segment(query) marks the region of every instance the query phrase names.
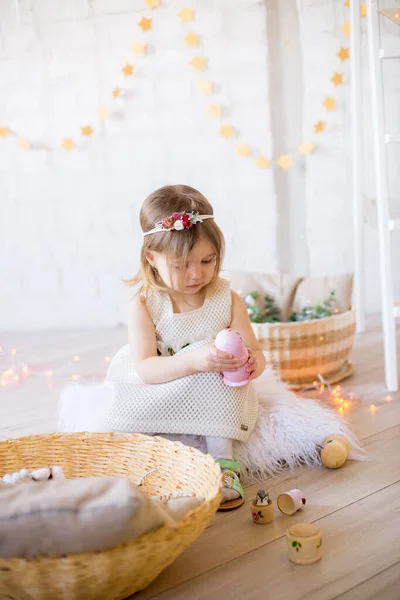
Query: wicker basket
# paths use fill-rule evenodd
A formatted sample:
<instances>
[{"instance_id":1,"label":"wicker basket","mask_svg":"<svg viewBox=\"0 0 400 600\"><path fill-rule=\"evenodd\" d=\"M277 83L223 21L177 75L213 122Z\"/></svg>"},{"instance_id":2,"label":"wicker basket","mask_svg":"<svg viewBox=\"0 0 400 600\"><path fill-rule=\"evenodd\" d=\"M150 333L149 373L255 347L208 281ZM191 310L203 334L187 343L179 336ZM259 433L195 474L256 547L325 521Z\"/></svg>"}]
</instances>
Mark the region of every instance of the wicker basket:
<instances>
[{"instance_id":1,"label":"wicker basket","mask_svg":"<svg viewBox=\"0 0 400 600\"><path fill-rule=\"evenodd\" d=\"M275 365L283 381L287 382L292 389L298 389L313 382L319 374L331 383L335 383L349 376L352 372L351 364L348 359L353 345L355 334L355 312L351 310L346 312L317 320L300 322L262 324L253 324L253 328L265 354L268 362Z\"/></svg>"},{"instance_id":2,"label":"wicker basket","mask_svg":"<svg viewBox=\"0 0 400 600\"><path fill-rule=\"evenodd\" d=\"M110 600L126 598L132 594L147 587L159 574L168 565L201 534L214 515L220 503L222 483L221 471L212 458L179 443L137 434L78 434L39 435L13 439L0 443L0 473L13 472L22 468L33 469L52 464L61 466L66 476L70 478L98 475L128 476L135 482L148 471L156 468L157 472L150 475L145 479L144 490L154 494L185 488L205 497L205 502L186 516L176 529L161 527L132 541L102 552L78 554L58 558L12 559L0 559L0 598L24 600Z\"/></svg>"}]
</instances>

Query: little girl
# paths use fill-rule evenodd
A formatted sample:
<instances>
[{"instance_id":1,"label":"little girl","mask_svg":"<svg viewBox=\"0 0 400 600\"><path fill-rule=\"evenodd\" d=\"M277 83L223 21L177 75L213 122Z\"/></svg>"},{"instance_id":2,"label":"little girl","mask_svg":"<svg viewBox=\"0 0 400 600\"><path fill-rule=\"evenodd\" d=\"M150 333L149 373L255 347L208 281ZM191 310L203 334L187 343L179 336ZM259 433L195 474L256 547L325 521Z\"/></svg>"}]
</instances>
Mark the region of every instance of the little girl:
<instances>
[{"instance_id":1,"label":"little girl","mask_svg":"<svg viewBox=\"0 0 400 600\"><path fill-rule=\"evenodd\" d=\"M240 479L241 466L234 454L244 457L246 471L266 475L262 464L270 460L268 443L264 439L280 436L275 445L279 448L287 437L279 431L277 420L265 406L258 417L258 400L253 383L265 370L266 362L251 325L244 302L219 275L224 252L224 238L214 218L212 206L201 193L188 186L178 185L159 188L145 200L140 213L143 241L139 273L128 284L138 286L129 308L129 343L118 352L110 364L106 384L90 391L82 386L67 389L60 398L60 431L117 431L172 435L205 436L207 450L220 465L225 477L221 509L236 508L244 502L244 494ZM250 353L246 368L250 383L242 387L229 387L223 381L220 371L235 371L240 365L238 359L216 349L213 343L218 332L229 327L239 331ZM327 409L313 406L321 418L316 420L313 435L321 444L324 435L343 432L344 427L332 413L329 429L320 426L331 415ZM270 372L269 380L279 406L279 394L288 400L288 393ZM305 406L297 401L297 407L287 413L289 433L298 419L299 409L305 411ZM297 462L316 459L316 443L311 439L304 456L297 456ZM291 462L283 450L281 456L273 456L274 463ZM247 443L257 423L257 434L252 445ZM276 431L269 432L272 421ZM289 455L293 454L288 442Z\"/></svg>"}]
</instances>

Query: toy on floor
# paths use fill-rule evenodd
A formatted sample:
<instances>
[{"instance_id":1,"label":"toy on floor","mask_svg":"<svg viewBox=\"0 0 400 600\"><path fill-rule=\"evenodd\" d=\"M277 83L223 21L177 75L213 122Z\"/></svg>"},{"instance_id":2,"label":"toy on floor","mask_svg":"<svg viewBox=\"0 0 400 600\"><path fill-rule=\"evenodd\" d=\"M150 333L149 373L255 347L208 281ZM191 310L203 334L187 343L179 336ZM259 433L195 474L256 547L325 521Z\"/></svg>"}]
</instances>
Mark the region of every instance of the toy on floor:
<instances>
[{"instance_id":1,"label":"toy on floor","mask_svg":"<svg viewBox=\"0 0 400 600\"><path fill-rule=\"evenodd\" d=\"M306 503L306 500L302 491L298 489L293 489L279 495L277 499L277 505L279 509L283 514L288 515L292 515L303 508Z\"/></svg>"},{"instance_id":2,"label":"toy on floor","mask_svg":"<svg viewBox=\"0 0 400 600\"><path fill-rule=\"evenodd\" d=\"M10 484L35 482L64 478L64 474L62 468L57 466L52 466L50 467L40 468L30 472L26 469L22 469L11 474L7 473L0 479L3 483Z\"/></svg>"},{"instance_id":3,"label":"toy on floor","mask_svg":"<svg viewBox=\"0 0 400 600\"><path fill-rule=\"evenodd\" d=\"M271 500L270 499L269 494L266 490L262 489L259 489L256 495L256 504L262 506L264 506L270 504Z\"/></svg>"},{"instance_id":4,"label":"toy on floor","mask_svg":"<svg viewBox=\"0 0 400 600\"><path fill-rule=\"evenodd\" d=\"M233 387L241 387L250 382L246 370L246 366L248 359L248 351L239 332L231 328L227 328L218 333L215 340L215 348L239 358L241 366L235 371L231 372L223 372L223 380L226 385Z\"/></svg>"},{"instance_id":5,"label":"toy on floor","mask_svg":"<svg viewBox=\"0 0 400 600\"><path fill-rule=\"evenodd\" d=\"M263 489L259 489L257 493L254 501L252 502L250 507L254 523L263 524L272 523L274 516L274 506L271 500L267 491Z\"/></svg>"},{"instance_id":6,"label":"toy on floor","mask_svg":"<svg viewBox=\"0 0 400 600\"><path fill-rule=\"evenodd\" d=\"M288 553L289 560L298 564L311 564L319 561L322 557L322 543L321 530L313 524L303 523L292 525L288 530L286 536L287 537Z\"/></svg>"},{"instance_id":7,"label":"toy on floor","mask_svg":"<svg viewBox=\"0 0 400 600\"><path fill-rule=\"evenodd\" d=\"M325 440L323 449L321 452L321 459L324 466L331 469L334 469L342 467L348 458L351 448L348 440L344 436L336 435L331 435Z\"/></svg>"}]
</instances>

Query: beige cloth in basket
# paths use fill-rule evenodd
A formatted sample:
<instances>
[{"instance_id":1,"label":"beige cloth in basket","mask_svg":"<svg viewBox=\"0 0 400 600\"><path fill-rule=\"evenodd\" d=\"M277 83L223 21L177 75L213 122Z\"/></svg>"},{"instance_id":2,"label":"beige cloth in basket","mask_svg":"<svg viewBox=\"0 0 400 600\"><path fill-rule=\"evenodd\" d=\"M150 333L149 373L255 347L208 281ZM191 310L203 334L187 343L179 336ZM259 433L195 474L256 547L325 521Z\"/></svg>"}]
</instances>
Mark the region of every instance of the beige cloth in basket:
<instances>
[{"instance_id":1,"label":"beige cloth in basket","mask_svg":"<svg viewBox=\"0 0 400 600\"><path fill-rule=\"evenodd\" d=\"M163 506L153 500L127 478L109 477L91 477L76 479L62 479L24 484L0 484L0 558L31 557L43 555L54 556L73 553L88 552L110 548L140 536L163 525L174 527L176 523Z\"/></svg>"},{"instance_id":2,"label":"beige cloth in basket","mask_svg":"<svg viewBox=\"0 0 400 600\"><path fill-rule=\"evenodd\" d=\"M335 290L336 307L340 313L347 311L351 308L352 299L353 273L334 276L316 277L312 276L301 278L285 274L278 275L256 272L226 271L222 275L230 281L232 289L244 296L252 291L257 291L263 295L268 294L274 299L281 311L282 321L288 321L293 312L301 312L305 307L312 306L327 299L332 291Z\"/></svg>"},{"instance_id":3,"label":"beige cloth in basket","mask_svg":"<svg viewBox=\"0 0 400 600\"><path fill-rule=\"evenodd\" d=\"M233 289L242 296L248 294L253 291L257 291L261 294L271 296L279 307L281 311L281 317L283 321L288 320L292 312L292 308L295 294L298 287L302 280L301 278L286 274L275 275L259 272L223 271L223 277L229 280Z\"/></svg>"},{"instance_id":4,"label":"beige cloth in basket","mask_svg":"<svg viewBox=\"0 0 400 600\"><path fill-rule=\"evenodd\" d=\"M316 277L306 277L299 285L296 292L293 305L293 310L300 313L302 309L308 306L313 306L320 302L329 298L331 292L335 290L335 296L336 302L335 306L340 313L350 310L352 302L353 278L353 273L334 276Z\"/></svg>"}]
</instances>

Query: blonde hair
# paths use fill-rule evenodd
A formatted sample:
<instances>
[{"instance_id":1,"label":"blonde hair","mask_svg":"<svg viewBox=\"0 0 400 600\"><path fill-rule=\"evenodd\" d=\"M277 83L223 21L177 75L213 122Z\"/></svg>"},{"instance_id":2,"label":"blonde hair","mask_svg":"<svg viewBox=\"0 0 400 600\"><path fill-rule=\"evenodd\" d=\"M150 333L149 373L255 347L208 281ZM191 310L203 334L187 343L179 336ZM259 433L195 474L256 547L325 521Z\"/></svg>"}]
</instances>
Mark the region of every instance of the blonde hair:
<instances>
[{"instance_id":1,"label":"blonde hair","mask_svg":"<svg viewBox=\"0 0 400 600\"><path fill-rule=\"evenodd\" d=\"M180 259L183 266L187 261L188 255L195 245L200 239L205 239L211 244L216 255L216 259L214 276L209 286L214 283L221 269L225 246L223 234L213 218L195 225L191 228L178 231L168 231L149 235L144 237L141 251L141 266L135 277L123 281L128 285L139 285L142 292L147 293L152 287L167 292L166 286L147 259L148 252L155 252L166 255L174 259ZM213 209L210 203L200 192L193 188L185 185L170 185L157 189L148 196L142 206L140 213L140 224L143 232L147 232L154 228L155 224L175 212L197 212L201 215L213 215Z\"/></svg>"}]
</instances>

